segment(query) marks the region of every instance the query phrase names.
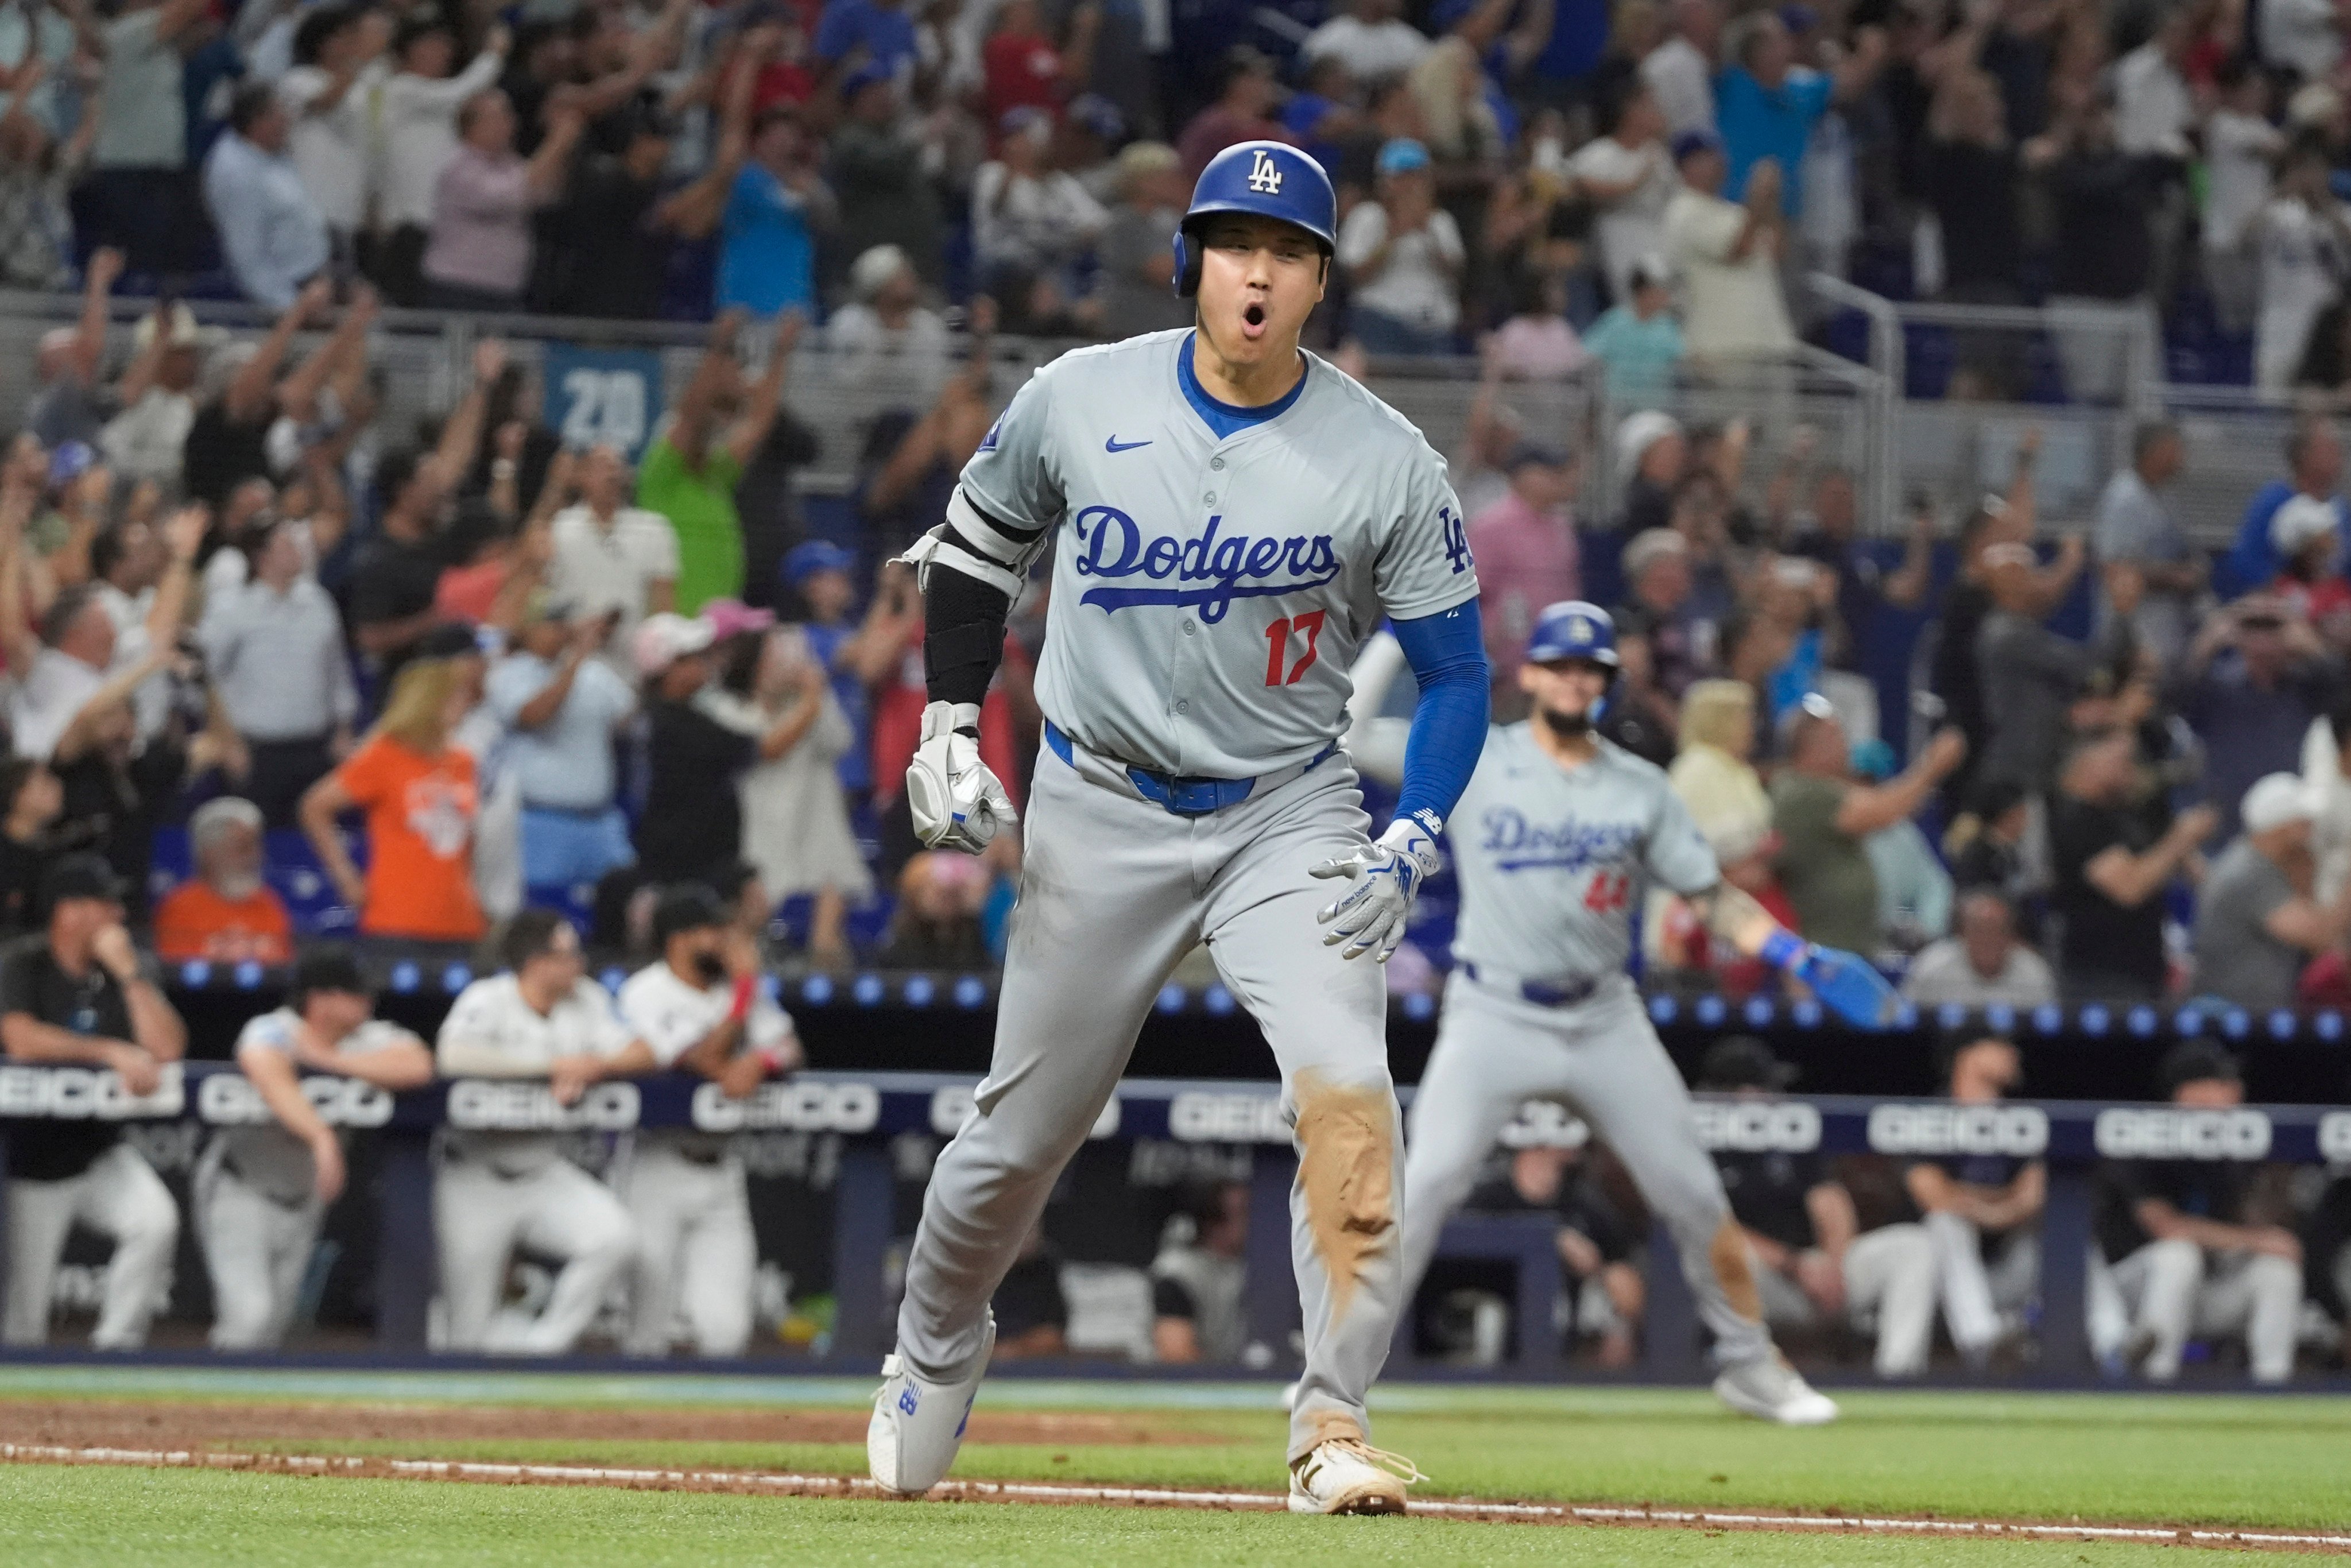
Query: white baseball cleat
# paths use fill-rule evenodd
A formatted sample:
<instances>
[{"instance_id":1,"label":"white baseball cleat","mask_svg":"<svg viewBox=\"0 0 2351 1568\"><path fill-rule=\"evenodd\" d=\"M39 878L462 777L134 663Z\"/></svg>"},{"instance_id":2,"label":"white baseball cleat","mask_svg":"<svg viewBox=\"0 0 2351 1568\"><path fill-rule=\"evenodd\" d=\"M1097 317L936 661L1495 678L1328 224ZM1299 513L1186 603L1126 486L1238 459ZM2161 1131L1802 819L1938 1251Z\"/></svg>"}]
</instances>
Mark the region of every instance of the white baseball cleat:
<instances>
[{"instance_id":1,"label":"white baseball cleat","mask_svg":"<svg viewBox=\"0 0 2351 1568\"><path fill-rule=\"evenodd\" d=\"M869 1469L872 1478L883 1491L904 1496L920 1496L946 1477L956 1455L997 1337L992 1314L987 1324L981 1351L967 1378L952 1384L934 1384L914 1375L897 1354L886 1356L868 1433Z\"/></svg>"},{"instance_id":2,"label":"white baseball cleat","mask_svg":"<svg viewBox=\"0 0 2351 1568\"><path fill-rule=\"evenodd\" d=\"M1406 1512L1405 1485L1426 1479L1410 1459L1373 1448L1358 1437L1327 1439L1291 1465L1288 1508L1293 1513L1351 1514L1384 1514Z\"/></svg>"},{"instance_id":3,"label":"white baseball cleat","mask_svg":"<svg viewBox=\"0 0 2351 1568\"><path fill-rule=\"evenodd\" d=\"M1714 1394L1732 1409L1747 1415L1789 1426L1817 1426L1835 1421L1840 1412L1834 1402L1815 1390L1776 1352L1765 1358L1725 1370L1713 1384Z\"/></svg>"}]
</instances>

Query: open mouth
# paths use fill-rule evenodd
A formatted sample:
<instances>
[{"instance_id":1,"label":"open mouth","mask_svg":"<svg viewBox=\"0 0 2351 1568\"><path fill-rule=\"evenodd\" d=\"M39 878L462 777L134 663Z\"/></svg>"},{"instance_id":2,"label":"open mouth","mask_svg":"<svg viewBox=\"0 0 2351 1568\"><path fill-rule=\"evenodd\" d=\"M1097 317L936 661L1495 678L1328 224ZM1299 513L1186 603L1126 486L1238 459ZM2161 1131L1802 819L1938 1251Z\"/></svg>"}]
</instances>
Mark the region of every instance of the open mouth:
<instances>
[{"instance_id":1,"label":"open mouth","mask_svg":"<svg viewBox=\"0 0 2351 1568\"><path fill-rule=\"evenodd\" d=\"M1267 314L1264 305L1258 303L1252 303L1244 308L1242 314L1242 325L1245 339L1252 341L1263 337L1266 328Z\"/></svg>"}]
</instances>

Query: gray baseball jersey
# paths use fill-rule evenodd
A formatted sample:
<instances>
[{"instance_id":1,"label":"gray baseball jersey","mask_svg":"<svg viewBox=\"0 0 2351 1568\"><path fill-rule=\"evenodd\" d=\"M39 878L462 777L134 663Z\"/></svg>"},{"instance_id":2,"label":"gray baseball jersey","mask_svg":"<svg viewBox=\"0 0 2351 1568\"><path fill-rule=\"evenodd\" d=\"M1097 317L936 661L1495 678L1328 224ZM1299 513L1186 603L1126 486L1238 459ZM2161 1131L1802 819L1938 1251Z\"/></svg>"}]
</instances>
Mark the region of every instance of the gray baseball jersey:
<instances>
[{"instance_id":1,"label":"gray baseball jersey","mask_svg":"<svg viewBox=\"0 0 2351 1568\"><path fill-rule=\"evenodd\" d=\"M1458 506L1441 459L1414 426L1344 373L1312 354L1292 402L1219 436L1204 410L1179 367L1192 337L1186 329L1065 353L1020 389L963 472L960 489L971 507L1024 533L1059 528L1051 622L1037 681L1042 710L1083 747L1125 762L1186 776L1253 777L1311 758L1344 731L1349 664L1384 614L1405 620L1438 613L1470 600L1479 591ZM949 509L959 527L974 526L959 507Z\"/></svg>"},{"instance_id":2,"label":"gray baseball jersey","mask_svg":"<svg viewBox=\"0 0 2351 1568\"><path fill-rule=\"evenodd\" d=\"M225 1128L218 1135L241 1180L281 1203L295 1204L308 1199L314 1186L313 1161L308 1145L274 1118L263 1124ZM282 1007L248 1020L235 1043L237 1053L251 1048L266 1049L293 1059L301 1019L289 1008ZM418 1037L398 1025L383 1019L370 1019L337 1044L337 1055L362 1055Z\"/></svg>"},{"instance_id":3,"label":"gray baseball jersey","mask_svg":"<svg viewBox=\"0 0 2351 1568\"><path fill-rule=\"evenodd\" d=\"M1494 729L1448 828L1449 845L1460 885L1461 913L1454 946L1456 959L1522 977L1569 983L1600 978L1625 970L1645 882L1652 879L1674 893L1693 894L1716 885L1719 873L1715 857L1661 769L1603 739L1592 762L1564 770L1542 752L1525 722Z\"/></svg>"}]
</instances>

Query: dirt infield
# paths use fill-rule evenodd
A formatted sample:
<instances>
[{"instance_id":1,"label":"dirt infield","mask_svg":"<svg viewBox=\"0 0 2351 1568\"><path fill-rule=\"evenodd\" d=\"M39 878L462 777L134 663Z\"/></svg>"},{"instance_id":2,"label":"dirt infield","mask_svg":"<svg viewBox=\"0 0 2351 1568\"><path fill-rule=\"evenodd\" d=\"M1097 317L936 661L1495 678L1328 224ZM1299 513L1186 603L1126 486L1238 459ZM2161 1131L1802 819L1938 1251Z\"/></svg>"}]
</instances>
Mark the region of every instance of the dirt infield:
<instances>
[{"instance_id":1,"label":"dirt infield","mask_svg":"<svg viewBox=\"0 0 2351 1568\"><path fill-rule=\"evenodd\" d=\"M863 1444L868 1417L865 1410L653 1409L628 1407L526 1407L311 1402L279 1403L94 1400L0 1400L0 1444L209 1451L256 1443L414 1442L424 1454L448 1440L657 1440ZM1212 1443L1218 1440L1133 1417L1097 1414L975 1411L970 1437L983 1443L1051 1445L1150 1445Z\"/></svg>"},{"instance_id":2,"label":"dirt infield","mask_svg":"<svg viewBox=\"0 0 2351 1568\"><path fill-rule=\"evenodd\" d=\"M2157 1544L2351 1556L2351 1534L2144 1524L2068 1523L1510 1502L1415 1498L1413 1515L1503 1524L1702 1531L1709 1535L1745 1531ZM42 1445L0 1440L0 1463L215 1469L316 1477L699 1491L776 1497L877 1498L873 1483L862 1478L765 1472L602 1467ZM950 1479L934 1490L925 1506L953 1503L1134 1507L1276 1512L1286 1506L1280 1493Z\"/></svg>"}]
</instances>

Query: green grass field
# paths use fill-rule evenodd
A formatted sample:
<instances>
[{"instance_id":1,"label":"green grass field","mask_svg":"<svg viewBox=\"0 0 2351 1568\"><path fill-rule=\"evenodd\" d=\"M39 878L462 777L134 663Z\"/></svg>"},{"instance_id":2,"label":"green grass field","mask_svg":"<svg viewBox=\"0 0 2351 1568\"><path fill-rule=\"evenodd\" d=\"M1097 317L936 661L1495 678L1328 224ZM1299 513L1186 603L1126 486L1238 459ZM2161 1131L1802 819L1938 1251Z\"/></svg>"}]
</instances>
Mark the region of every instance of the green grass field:
<instances>
[{"instance_id":1,"label":"green grass field","mask_svg":"<svg viewBox=\"0 0 2351 1568\"><path fill-rule=\"evenodd\" d=\"M919 1504L22 1465L0 1467L0 1560L11 1564L392 1563L1288 1563L1331 1557L1426 1567L1521 1562L1960 1564L2179 1562L2179 1548L2153 1545L1553 1527L1423 1519L1329 1521L1263 1514L935 1502ZM1865 1392L1844 1396L1846 1419L1829 1428L1790 1432L1733 1418L1696 1391L1397 1386L1374 1396L1375 1439L1413 1457L1432 1478L1416 1495L1738 1507L1993 1519L2351 1529L2351 1400ZM271 1374L0 1367L0 1441L15 1400L330 1400L339 1404L536 1406L633 1412L739 1406L854 1409L869 1385L835 1380ZM1116 1414L1182 1441L1134 1444L971 1443L956 1476L1271 1490L1280 1485L1282 1421L1265 1386L998 1381L983 1392L982 1409ZM591 1436L504 1438L315 1438L216 1444L250 1450L862 1473L857 1444L661 1440Z\"/></svg>"}]
</instances>

